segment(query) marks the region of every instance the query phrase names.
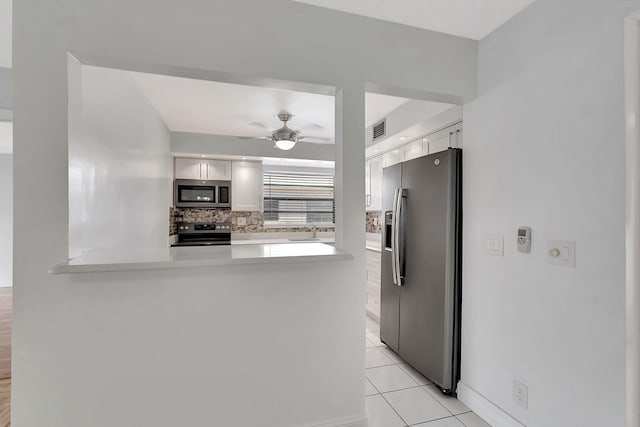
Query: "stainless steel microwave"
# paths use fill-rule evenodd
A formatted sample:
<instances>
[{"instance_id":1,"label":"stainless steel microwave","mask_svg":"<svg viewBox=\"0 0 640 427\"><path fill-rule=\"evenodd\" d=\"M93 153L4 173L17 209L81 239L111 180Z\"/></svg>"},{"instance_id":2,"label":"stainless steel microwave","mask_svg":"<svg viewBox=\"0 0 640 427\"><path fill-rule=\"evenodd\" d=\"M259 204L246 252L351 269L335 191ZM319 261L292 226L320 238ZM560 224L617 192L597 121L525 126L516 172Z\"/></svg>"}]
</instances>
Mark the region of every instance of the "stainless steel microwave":
<instances>
[{"instance_id":1,"label":"stainless steel microwave","mask_svg":"<svg viewBox=\"0 0 640 427\"><path fill-rule=\"evenodd\" d=\"M175 179L174 188L174 202L176 208L231 208L231 181L201 180Z\"/></svg>"}]
</instances>

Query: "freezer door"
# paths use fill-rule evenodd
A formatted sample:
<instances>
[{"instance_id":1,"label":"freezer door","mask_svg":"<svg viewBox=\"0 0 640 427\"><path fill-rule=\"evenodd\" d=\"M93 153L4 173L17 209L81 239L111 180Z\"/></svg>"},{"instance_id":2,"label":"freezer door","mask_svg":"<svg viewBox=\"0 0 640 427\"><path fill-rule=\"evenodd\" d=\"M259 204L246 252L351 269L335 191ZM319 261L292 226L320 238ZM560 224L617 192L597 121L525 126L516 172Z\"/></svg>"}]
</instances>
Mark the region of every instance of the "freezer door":
<instances>
[{"instance_id":1,"label":"freezer door","mask_svg":"<svg viewBox=\"0 0 640 427\"><path fill-rule=\"evenodd\" d=\"M457 373L455 365L456 355L456 317L459 306L456 284L458 280L457 265L457 236L460 219L458 204L458 158L460 151L452 149L402 163L402 186L407 190L406 205L406 217L403 225L406 251L404 258L405 264L405 278L400 297L399 355L412 366L445 390L451 390L455 387L454 378Z\"/></svg>"},{"instance_id":2,"label":"freezer door","mask_svg":"<svg viewBox=\"0 0 640 427\"><path fill-rule=\"evenodd\" d=\"M392 349L398 353L399 312L400 288L394 283L393 272L393 261L394 253L392 249L392 228L393 218L392 213L394 205L394 197L396 190L401 187L401 180L402 164L397 164L383 169L383 183L382 206L383 212L382 249L380 319L380 339Z\"/></svg>"}]
</instances>

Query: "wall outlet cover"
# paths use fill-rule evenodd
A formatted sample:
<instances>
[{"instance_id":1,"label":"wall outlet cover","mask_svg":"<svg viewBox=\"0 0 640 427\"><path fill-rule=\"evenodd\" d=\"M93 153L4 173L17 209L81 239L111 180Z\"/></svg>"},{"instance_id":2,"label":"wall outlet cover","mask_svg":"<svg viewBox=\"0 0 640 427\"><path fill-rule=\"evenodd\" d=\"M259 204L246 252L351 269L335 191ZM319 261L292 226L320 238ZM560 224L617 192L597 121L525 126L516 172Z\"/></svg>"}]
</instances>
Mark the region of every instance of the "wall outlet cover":
<instances>
[{"instance_id":1,"label":"wall outlet cover","mask_svg":"<svg viewBox=\"0 0 640 427\"><path fill-rule=\"evenodd\" d=\"M524 384L514 379L513 384L513 398L516 403L524 408L524 409L528 409L528 387Z\"/></svg>"},{"instance_id":2,"label":"wall outlet cover","mask_svg":"<svg viewBox=\"0 0 640 427\"><path fill-rule=\"evenodd\" d=\"M238 217L237 220L237 225L240 226L245 226L247 223L247 219L244 217Z\"/></svg>"},{"instance_id":3,"label":"wall outlet cover","mask_svg":"<svg viewBox=\"0 0 640 427\"><path fill-rule=\"evenodd\" d=\"M547 254L546 256L548 264L570 267L576 267L576 259L575 255L576 249L576 241L569 241L551 240L547 242Z\"/></svg>"},{"instance_id":4,"label":"wall outlet cover","mask_svg":"<svg viewBox=\"0 0 640 427\"><path fill-rule=\"evenodd\" d=\"M485 252L490 255L499 256L504 256L504 239L503 235L495 234L486 234L484 238L485 248Z\"/></svg>"}]
</instances>

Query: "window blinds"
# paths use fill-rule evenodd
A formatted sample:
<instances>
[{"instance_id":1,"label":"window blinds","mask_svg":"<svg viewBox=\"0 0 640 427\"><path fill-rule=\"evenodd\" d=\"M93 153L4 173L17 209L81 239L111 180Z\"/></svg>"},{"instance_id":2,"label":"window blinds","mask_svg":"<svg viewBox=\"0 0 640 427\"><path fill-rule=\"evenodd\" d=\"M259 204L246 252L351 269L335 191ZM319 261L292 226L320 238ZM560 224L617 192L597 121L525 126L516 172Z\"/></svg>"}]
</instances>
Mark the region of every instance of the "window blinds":
<instances>
[{"instance_id":1,"label":"window blinds","mask_svg":"<svg viewBox=\"0 0 640 427\"><path fill-rule=\"evenodd\" d=\"M333 224L335 220L335 206L334 177L330 175L323 175L282 172L265 172L263 176L264 192L264 216L265 222L301 225L314 224Z\"/></svg>"}]
</instances>

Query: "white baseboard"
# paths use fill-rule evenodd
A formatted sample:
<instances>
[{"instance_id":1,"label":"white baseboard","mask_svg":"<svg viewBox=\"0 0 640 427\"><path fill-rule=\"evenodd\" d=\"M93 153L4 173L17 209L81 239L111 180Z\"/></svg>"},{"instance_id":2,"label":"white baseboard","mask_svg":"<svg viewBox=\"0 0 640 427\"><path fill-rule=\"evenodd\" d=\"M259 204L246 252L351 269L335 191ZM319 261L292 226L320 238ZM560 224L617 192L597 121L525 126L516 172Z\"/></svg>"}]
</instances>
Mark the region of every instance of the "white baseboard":
<instances>
[{"instance_id":1,"label":"white baseboard","mask_svg":"<svg viewBox=\"0 0 640 427\"><path fill-rule=\"evenodd\" d=\"M368 427L368 420L366 414L361 414L363 415L352 417L346 417L329 420L322 422L323 423L309 425L309 427Z\"/></svg>"},{"instance_id":2,"label":"white baseboard","mask_svg":"<svg viewBox=\"0 0 640 427\"><path fill-rule=\"evenodd\" d=\"M465 404L470 409L493 427L525 427L524 425L480 394L462 382L461 380L458 384L457 393L458 400Z\"/></svg>"}]
</instances>

